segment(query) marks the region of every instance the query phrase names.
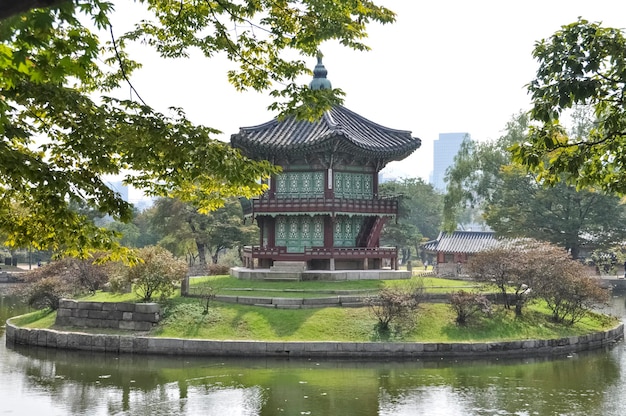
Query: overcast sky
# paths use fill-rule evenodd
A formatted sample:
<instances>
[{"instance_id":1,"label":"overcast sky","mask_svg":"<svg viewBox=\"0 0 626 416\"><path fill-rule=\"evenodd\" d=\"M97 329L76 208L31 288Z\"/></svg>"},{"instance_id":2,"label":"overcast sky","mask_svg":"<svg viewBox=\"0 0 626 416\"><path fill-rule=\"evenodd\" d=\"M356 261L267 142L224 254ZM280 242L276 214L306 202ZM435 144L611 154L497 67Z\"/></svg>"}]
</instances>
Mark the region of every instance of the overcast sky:
<instances>
[{"instance_id":1,"label":"overcast sky","mask_svg":"<svg viewBox=\"0 0 626 416\"><path fill-rule=\"evenodd\" d=\"M432 167L432 144L441 132L468 132L475 140L496 139L513 114L529 108L529 100L524 86L533 79L537 66L531 55L534 43L551 35L563 25L573 22L580 16L588 20L602 22L606 26L626 28L626 2L619 0L499 0L446 0L430 1L408 0L377 0L397 13L397 23L370 26L367 44L373 49L368 52L357 52L331 44L323 45L324 62L332 85L346 91L345 106L371 120L387 127L412 131L413 135L422 139L422 147L406 160L389 164L387 172L403 177L421 177L427 180ZM270 120L275 115L266 110L271 101L267 94L237 92L227 81L226 74L229 64L221 59L210 59L199 56L183 60L159 60L143 46L132 57L143 62L144 68L133 76L132 83L148 104L162 111L171 106L181 106L193 121L224 131L219 138L226 141L242 127L259 124ZM134 13L118 1L118 8L122 15L115 29L120 34L125 23L132 20ZM309 63L312 70L316 62L312 57ZM303 78L302 82L307 85L311 78Z\"/></svg>"}]
</instances>

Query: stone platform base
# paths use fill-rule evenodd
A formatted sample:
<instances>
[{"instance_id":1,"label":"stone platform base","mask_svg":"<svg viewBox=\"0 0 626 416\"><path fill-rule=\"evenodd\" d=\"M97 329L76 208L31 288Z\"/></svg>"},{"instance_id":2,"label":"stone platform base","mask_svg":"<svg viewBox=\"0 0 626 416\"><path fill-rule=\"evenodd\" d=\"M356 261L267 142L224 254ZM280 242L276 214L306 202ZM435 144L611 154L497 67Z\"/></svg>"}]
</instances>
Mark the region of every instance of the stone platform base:
<instances>
[{"instance_id":1,"label":"stone platform base","mask_svg":"<svg viewBox=\"0 0 626 416\"><path fill-rule=\"evenodd\" d=\"M380 280L411 279L411 272L406 271L385 269L379 270L337 270L333 271L319 270L289 271L282 271L266 269L252 269L241 267L235 267L230 269L231 276L241 279L256 280L283 281L289 280L308 281L334 281L357 280Z\"/></svg>"}]
</instances>

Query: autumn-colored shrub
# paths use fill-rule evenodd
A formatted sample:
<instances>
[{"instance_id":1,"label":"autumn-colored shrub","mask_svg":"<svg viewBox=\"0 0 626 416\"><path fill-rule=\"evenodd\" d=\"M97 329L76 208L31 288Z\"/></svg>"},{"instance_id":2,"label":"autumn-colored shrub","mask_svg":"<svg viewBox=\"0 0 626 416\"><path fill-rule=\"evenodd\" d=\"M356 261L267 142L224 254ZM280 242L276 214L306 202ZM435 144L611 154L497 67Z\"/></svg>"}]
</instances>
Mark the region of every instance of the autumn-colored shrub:
<instances>
[{"instance_id":1,"label":"autumn-colored shrub","mask_svg":"<svg viewBox=\"0 0 626 416\"><path fill-rule=\"evenodd\" d=\"M578 261L571 258L567 251L551 244L530 240L521 240L515 243L478 253L468 263L469 274L476 279L497 286L504 299L505 307L515 306L516 315L521 315L523 306L533 299L539 298L545 300L552 313L554 321L572 324L581 319L593 307L608 300L608 291L601 288L595 278L589 277L586 267Z\"/></svg>"},{"instance_id":2,"label":"autumn-colored shrub","mask_svg":"<svg viewBox=\"0 0 626 416\"><path fill-rule=\"evenodd\" d=\"M206 268L208 275L224 275L229 274L230 270L230 266L226 264L214 263L207 264Z\"/></svg>"},{"instance_id":3,"label":"autumn-colored shrub","mask_svg":"<svg viewBox=\"0 0 626 416\"><path fill-rule=\"evenodd\" d=\"M522 315L524 306L537 294L531 290L535 278L533 252L529 252L527 242L521 242L518 244L499 247L479 252L470 259L467 265L468 274L476 280L495 286L500 293L501 301L506 309L514 308L516 315Z\"/></svg>"},{"instance_id":4,"label":"autumn-colored shrub","mask_svg":"<svg viewBox=\"0 0 626 416\"><path fill-rule=\"evenodd\" d=\"M556 277L545 279L540 289L541 298L545 300L549 309L552 311L552 319L556 322L560 322L570 324L574 324L584 317L589 310L601 304L606 304L609 299L609 291L600 286L597 278L588 276L586 269L583 265L578 262L571 260L569 264L561 264L561 269Z\"/></svg>"},{"instance_id":5,"label":"autumn-colored shrub","mask_svg":"<svg viewBox=\"0 0 626 416\"><path fill-rule=\"evenodd\" d=\"M94 262L103 255L97 254L87 259L65 258L53 261L43 266L28 272L25 277L26 285L22 291L26 301L31 307L42 308L46 307L56 309L61 298L93 293L103 287L109 278L109 264L98 264Z\"/></svg>"}]
</instances>

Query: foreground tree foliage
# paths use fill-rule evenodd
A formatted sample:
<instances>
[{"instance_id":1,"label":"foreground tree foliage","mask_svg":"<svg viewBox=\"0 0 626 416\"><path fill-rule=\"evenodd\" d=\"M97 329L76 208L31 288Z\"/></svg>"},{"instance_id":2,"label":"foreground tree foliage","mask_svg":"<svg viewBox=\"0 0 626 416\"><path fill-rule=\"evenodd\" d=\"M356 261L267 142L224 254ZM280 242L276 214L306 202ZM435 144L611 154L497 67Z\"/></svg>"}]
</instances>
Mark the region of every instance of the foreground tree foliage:
<instances>
[{"instance_id":1,"label":"foreground tree foliage","mask_svg":"<svg viewBox=\"0 0 626 416\"><path fill-rule=\"evenodd\" d=\"M518 143L513 149L515 159L537 173L541 181L552 184L564 179L580 188L591 186L598 187L611 193L626 194L626 121L624 104L626 87L626 38L622 29L604 28L599 24L580 19L578 21L564 26L550 37L537 43L533 53L539 64L536 77L527 87L532 97L531 119L537 123L531 127L528 142ZM568 134L562 123L575 105L588 105L593 109L594 123L586 135Z\"/></svg>"},{"instance_id":2,"label":"foreground tree foliage","mask_svg":"<svg viewBox=\"0 0 626 416\"><path fill-rule=\"evenodd\" d=\"M598 279L589 276L589 269L579 262L575 260L563 249L547 243L530 240L521 240L502 247L477 253L468 263L469 274L476 279L497 286L504 298L505 306L515 305L516 315L521 315L524 305L534 299L543 299L552 313L552 318L555 322L572 324L582 319L591 308L608 301L609 291L600 287Z\"/></svg>"},{"instance_id":3,"label":"foreground tree foliage","mask_svg":"<svg viewBox=\"0 0 626 416\"><path fill-rule=\"evenodd\" d=\"M128 32L116 34L111 22L114 4L103 0L18 1L0 1L0 233L6 235L8 245L85 256L93 248L116 249L123 255L112 231L98 227L90 220L69 207L74 200L124 221L130 220L132 208L102 181L102 175L123 175L126 182L152 195L175 197L195 205L201 212L221 207L226 197L259 195L266 186L259 180L278 171L267 162L252 162L226 144L212 138L217 130L189 122L182 109L173 108L168 114L159 113L143 100L130 82L133 71L140 66L126 51L136 40L167 58L187 57L192 49L201 51L208 59L220 54L239 64L239 69L228 72L228 78L236 89L268 90L277 101L271 108L302 117L315 118L331 105L341 102L341 90L312 91L297 82L298 75L310 73L305 62L297 57L315 56L322 41L335 40L350 48L365 50L366 25L370 22L391 23L395 17L391 11L367 1L289 1L197 2L162 0L140 0L147 15ZM118 99L114 93L121 87L130 88L135 99ZM298 58L290 60L282 57L287 53Z\"/></svg>"}]
</instances>

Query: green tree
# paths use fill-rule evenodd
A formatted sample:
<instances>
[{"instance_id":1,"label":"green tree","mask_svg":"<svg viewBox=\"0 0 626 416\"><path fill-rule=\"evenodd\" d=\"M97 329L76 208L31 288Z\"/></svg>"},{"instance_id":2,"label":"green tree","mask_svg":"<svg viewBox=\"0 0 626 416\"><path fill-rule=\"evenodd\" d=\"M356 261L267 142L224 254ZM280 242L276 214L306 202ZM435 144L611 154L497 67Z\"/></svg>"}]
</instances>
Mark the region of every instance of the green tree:
<instances>
[{"instance_id":1,"label":"green tree","mask_svg":"<svg viewBox=\"0 0 626 416\"><path fill-rule=\"evenodd\" d=\"M270 108L301 117L315 118L331 105L341 102L341 90L312 91L298 83L297 76L311 72L301 58L316 55L321 42L333 40L353 49L367 50L362 42L369 22L391 23L395 17L392 11L368 1L354 0L326 1L313 0L276 2L263 0L200 2L161 0L139 0L146 10L130 32L116 34L110 20L115 5L105 0L29 0L21 2L0 2L0 226L0 232L7 235L7 244L16 247L30 246L75 255L84 255L93 248L117 248L113 231L101 228L69 206L75 200L123 221L131 220L132 208L103 182L102 175L124 175L124 181L153 195L173 197L189 202L205 213L222 205L227 197L260 195L266 185L259 179L278 172L269 162L251 162L227 144L212 138L217 130L189 122L182 109L171 108L171 115L159 113L143 101L131 82L133 71L141 65L129 56L129 46L138 41L166 58L187 57L192 49L201 51L207 58L222 54L240 66L227 74L235 88L266 91L277 100ZM126 85L133 93L133 99L117 99L113 93ZM297 56L285 60L284 55Z\"/></svg>"},{"instance_id":2,"label":"green tree","mask_svg":"<svg viewBox=\"0 0 626 416\"><path fill-rule=\"evenodd\" d=\"M380 185L379 191L382 197L396 197L399 202L399 211L397 221L391 221L386 224L381 237L385 244L398 246L401 250L403 264L411 258L411 249L417 256L420 244L425 240L435 239L441 229L443 200L441 195L435 191L431 184L427 184L420 178L411 178L398 181L387 182Z\"/></svg>"},{"instance_id":3,"label":"green tree","mask_svg":"<svg viewBox=\"0 0 626 416\"><path fill-rule=\"evenodd\" d=\"M513 149L515 159L536 173L541 181L551 184L564 180L580 188L591 186L613 193L626 194L626 159L624 149L626 142L626 121L624 104L626 87L626 40L623 30L603 27L599 24L582 19L564 26L549 38L537 42L533 54L539 63L536 78L527 86L532 98L531 118L535 122L530 131L527 142L518 143ZM584 135L568 133L562 124L576 105L589 106L593 112L593 125Z\"/></svg>"},{"instance_id":4,"label":"green tree","mask_svg":"<svg viewBox=\"0 0 626 416\"><path fill-rule=\"evenodd\" d=\"M191 205L175 199L162 198L155 201L155 210L152 217L153 227L164 236L158 243L178 255L191 255L192 259L197 257L201 265L207 265L207 253L211 258L211 263L217 263L219 253L224 250L253 242L258 235L258 228L254 225L243 225L240 203L235 199L226 200L225 206L209 213L204 214Z\"/></svg>"},{"instance_id":5,"label":"green tree","mask_svg":"<svg viewBox=\"0 0 626 416\"><path fill-rule=\"evenodd\" d=\"M468 139L464 140L455 158L452 166L446 172L447 189L444 199L444 228L449 231L455 230L462 214L468 208L482 213L485 205L490 203L493 193L501 185L501 167L511 163L511 156L507 149L513 144L525 140L528 124L528 116L521 112L512 117L506 125L504 135L495 141L480 142Z\"/></svg>"},{"instance_id":6,"label":"green tree","mask_svg":"<svg viewBox=\"0 0 626 416\"><path fill-rule=\"evenodd\" d=\"M459 210L466 204L477 204L483 214L484 221L500 236L513 237L527 237L553 243L569 250L572 256L577 259L581 246L588 244L598 247L609 247L623 240L626 235L626 211L619 199L591 189L579 189L563 182L547 187L533 174L527 172L511 160L510 146L523 141L529 125L526 114L519 114L508 123L504 135L495 142L477 143L465 142L448 173L449 184L444 206L447 229L454 228ZM572 131L582 134L590 127L585 108L577 108Z\"/></svg>"},{"instance_id":7,"label":"green tree","mask_svg":"<svg viewBox=\"0 0 626 416\"><path fill-rule=\"evenodd\" d=\"M163 236L153 226L153 217L155 209L152 207L140 212L134 209L132 221L127 223L120 221L112 221L106 224L105 227L116 232L120 243L126 247L139 248L151 245L156 245Z\"/></svg>"},{"instance_id":8,"label":"green tree","mask_svg":"<svg viewBox=\"0 0 626 416\"><path fill-rule=\"evenodd\" d=\"M121 280L132 287L135 292L143 302L151 302L153 298L158 292L160 300L165 300L170 296L185 277L187 272L187 266L185 262L174 257L171 252L162 247L156 246L150 246L139 249L138 254L139 261L136 265L129 267L125 267L121 275ZM122 286L117 282L117 286Z\"/></svg>"},{"instance_id":9,"label":"green tree","mask_svg":"<svg viewBox=\"0 0 626 416\"><path fill-rule=\"evenodd\" d=\"M536 181L534 176L527 174L520 166L510 165L503 168L500 175L501 183L493 193L490 203L486 205L484 215L486 223L500 236L515 237L529 237L559 245L569 251L573 258L578 258L581 247L586 245L598 248L607 248L626 239L626 210L619 198L590 190L578 190L573 186L560 182L548 189Z\"/></svg>"}]
</instances>

